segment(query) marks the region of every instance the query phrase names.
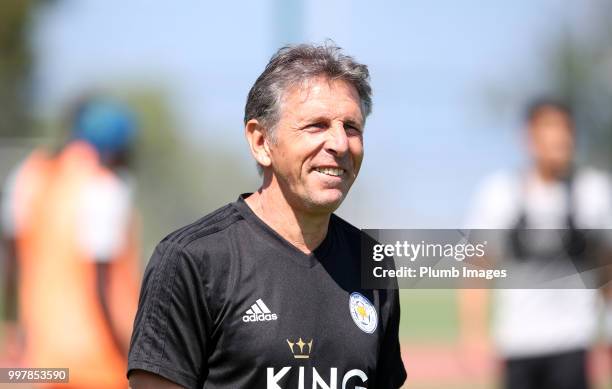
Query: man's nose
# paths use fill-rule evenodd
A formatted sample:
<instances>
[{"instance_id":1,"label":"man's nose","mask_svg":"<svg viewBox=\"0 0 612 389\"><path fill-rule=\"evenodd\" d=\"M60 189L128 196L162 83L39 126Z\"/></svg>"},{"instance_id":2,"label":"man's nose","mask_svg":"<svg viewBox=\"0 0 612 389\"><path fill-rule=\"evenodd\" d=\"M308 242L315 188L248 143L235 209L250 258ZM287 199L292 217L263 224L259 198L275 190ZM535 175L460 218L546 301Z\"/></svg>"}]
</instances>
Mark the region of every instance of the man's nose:
<instances>
[{"instance_id":1,"label":"man's nose","mask_svg":"<svg viewBox=\"0 0 612 389\"><path fill-rule=\"evenodd\" d=\"M334 122L328 130L328 138L326 141L325 147L327 151L335 155L341 155L345 154L348 150L348 137L346 131L344 127L344 123L340 122Z\"/></svg>"}]
</instances>

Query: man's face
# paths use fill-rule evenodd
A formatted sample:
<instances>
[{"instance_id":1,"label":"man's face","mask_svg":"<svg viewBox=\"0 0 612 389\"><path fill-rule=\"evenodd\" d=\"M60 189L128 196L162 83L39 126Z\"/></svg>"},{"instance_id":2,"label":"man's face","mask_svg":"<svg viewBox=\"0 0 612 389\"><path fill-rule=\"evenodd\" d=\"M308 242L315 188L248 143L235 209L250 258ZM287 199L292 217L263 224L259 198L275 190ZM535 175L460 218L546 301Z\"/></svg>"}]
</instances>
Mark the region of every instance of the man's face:
<instances>
[{"instance_id":1,"label":"man's face","mask_svg":"<svg viewBox=\"0 0 612 389\"><path fill-rule=\"evenodd\" d=\"M270 146L271 167L282 192L292 207L309 212L330 213L337 209L345 197L358 174L363 157L363 131L364 119L361 112L359 95L354 87L344 81L338 80L331 81L326 78L321 77L309 80L303 87L296 87L286 92L281 105L280 114Z\"/></svg>"},{"instance_id":2,"label":"man's face","mask_svg":"<svg viewBox=\"0 0 612 389\"><path fill-rule=\"evenodd\" d=\"M544 108L532 121L529 128L531 153L538 168L543 169L548 173L560 178L565 175L572 161L574 152L574 138L572 126L570 121L566 114L554 108Z\"/></svg>"}]
</instances>

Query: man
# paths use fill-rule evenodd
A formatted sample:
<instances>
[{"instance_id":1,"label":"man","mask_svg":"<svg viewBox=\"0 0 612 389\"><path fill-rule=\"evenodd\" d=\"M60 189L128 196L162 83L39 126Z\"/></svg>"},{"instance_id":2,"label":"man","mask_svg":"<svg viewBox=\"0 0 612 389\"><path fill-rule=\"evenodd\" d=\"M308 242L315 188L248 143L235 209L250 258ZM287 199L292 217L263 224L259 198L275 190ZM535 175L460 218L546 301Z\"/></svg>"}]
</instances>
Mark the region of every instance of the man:
<instances>
[{"instance_id":1,"label":"man","mask_svg":"<svg viewBox=\"0 0 612 389\"><path fill-rule=\"evenodd\" d=\"M21 358L20 363L28 367L65 367L70 369L70 382L57 385L63 388L125 388L124 370L138 294L138 257L135 224L130 185L124 178L127 154L134 138L136 126L132 113L123 105L105 98L95 97L80 102L71 119L71 139L56 152L37 149L19 166L9 180L7 193L3 198L3 230L8 256L6 295L9 300L6 328L11 329L14 354ZM24 341L18 342L22 333Z\"/></svg>"},{"instance_id":2,"label":"man","mask_svg":"<svg viewBox=\"0 0 612 389\"><path fill-rule=\"evenodd\" d=\"M504 253L506 264L512 263L513 268L534 275L563 265L564 258L558 250L556 256L545 259L546 252L532 250L527 246L526 229L567 229L570 237L578 236L578 229L603 229L612 227L612 187L607 176L593 169L583 168L579 169L574 166L575 130L571 111L566 105L553 99L541 99L528 106L526 127L531 165L525 172L497 174L487 180L478 192L469 223L469 228L488 228L508 231L507 248ZM516 388L527 389L533 388L578 389L588 387L586 368L586 353L596 335L596 291L569 289L515 289L496 291L494 323L494 337L500 353L504 359L504 387L512 389ZM486 301L483 291L467 291L462 293L463 333L464 341L473 345L485 334L483 309ZM582 251L568 247L564 257L571 258L578 267L585 265L589 259L576 256Z\"/></svg>"},{"instance_id":3,"label":"man","mask_svg":"<svg viewBox=\"0 0 612 389\"><path fill-rule=\"evenodd\" d=\"M365 120L371 109L371 92L367 67L358 63L334 46L300 45L282 48L274 55L251 89L245 108L245 133L251 152L262 172L263 182L257 192L240 196L238 200L171 234L158 245L145 273L129 356L128 374L132 388L272 388L399 388L405 380L398 339L399 305L397 290L363 290L360 286L360 231L333 214L345 198L359 171L363 156L363 135Z\"/></svg>"}]
</instances>

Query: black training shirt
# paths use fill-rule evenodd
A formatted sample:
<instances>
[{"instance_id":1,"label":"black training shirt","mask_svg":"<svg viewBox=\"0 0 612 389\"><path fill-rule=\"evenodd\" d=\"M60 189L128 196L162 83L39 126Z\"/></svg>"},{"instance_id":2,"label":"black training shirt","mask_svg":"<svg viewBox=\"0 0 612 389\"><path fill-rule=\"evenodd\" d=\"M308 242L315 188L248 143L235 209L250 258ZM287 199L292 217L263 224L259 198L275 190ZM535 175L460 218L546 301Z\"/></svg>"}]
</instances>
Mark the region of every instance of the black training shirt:
<instances>
[{"instance_id":1,"label":"black training shirt","mask_svg":"<svg viewBox=\"0 0 612 389\"><path fill-rule=\"evenodd\" d=\"M145 272L129 353L128 375L136 368L160 375L187 388L225 389L256 388L289 389L333 388L337 389L370 388L380 389L399 388L405 380L398 339L399 303L397 290L365 290L360 288L360 231L335 215L331 216L327 237L312 254L306 255L280 236L253 213L242 196L238 200L169 235L158 244Z\"/></svg>"}]
</instances>

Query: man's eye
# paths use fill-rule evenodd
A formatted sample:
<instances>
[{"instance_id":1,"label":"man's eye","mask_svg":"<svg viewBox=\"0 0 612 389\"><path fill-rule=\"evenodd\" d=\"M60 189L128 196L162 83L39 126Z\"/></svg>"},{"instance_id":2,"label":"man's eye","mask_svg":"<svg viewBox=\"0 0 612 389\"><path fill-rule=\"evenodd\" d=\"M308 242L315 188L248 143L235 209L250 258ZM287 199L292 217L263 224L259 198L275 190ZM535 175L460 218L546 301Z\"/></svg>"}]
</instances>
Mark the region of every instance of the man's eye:
<instances>
[{"instance_id":1,"label":"man's eye","mask_svg":"<svg viewBox=\"0 0 612 389\"><path fill-rule=\"evenodd\" d=\"M326 129L327 127L327 125L325 123L321 122L317 122L315 123L310 124L305 128L310 129Z\"/></svg>"},{"instance_id":2,"label":"man's eye","mask_svg":"<svg viewBox=\"0 0 612 389\"><path fill-rule=\"evenodd\" d=\"M355 133L359 133L360 134L362 133L362 129L356 126L348 124L345 125L345 130Z\"/></svg>"}]
</instances>

